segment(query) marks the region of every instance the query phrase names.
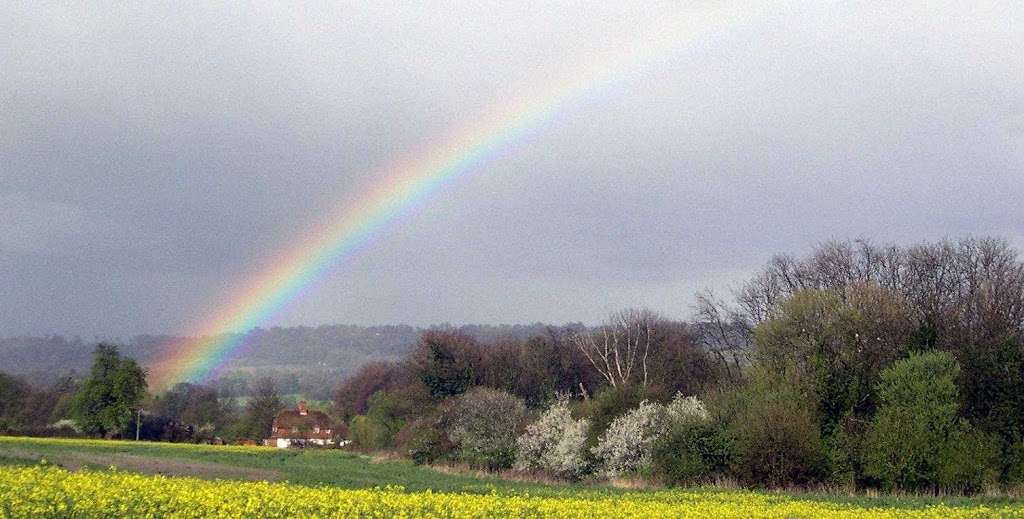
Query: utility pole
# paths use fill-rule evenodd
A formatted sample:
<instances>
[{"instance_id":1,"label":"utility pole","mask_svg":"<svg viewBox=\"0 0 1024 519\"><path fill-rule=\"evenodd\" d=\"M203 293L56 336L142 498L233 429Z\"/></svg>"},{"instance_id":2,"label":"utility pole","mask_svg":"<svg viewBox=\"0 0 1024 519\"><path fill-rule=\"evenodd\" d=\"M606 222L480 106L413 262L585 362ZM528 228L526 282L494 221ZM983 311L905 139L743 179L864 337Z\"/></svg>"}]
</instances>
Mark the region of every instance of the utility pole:
<instances>
[{"instance_id":1,"label":"utility pole","mask_svg":"<svg viewBox=\"0 0 1024 519\"><path fill-rule=\"evenodd\" d=\"M141 414L141 408L137 409L136 430L135 440L138 441L140 440L141 415Z\"/></svg>"}]
</instances>

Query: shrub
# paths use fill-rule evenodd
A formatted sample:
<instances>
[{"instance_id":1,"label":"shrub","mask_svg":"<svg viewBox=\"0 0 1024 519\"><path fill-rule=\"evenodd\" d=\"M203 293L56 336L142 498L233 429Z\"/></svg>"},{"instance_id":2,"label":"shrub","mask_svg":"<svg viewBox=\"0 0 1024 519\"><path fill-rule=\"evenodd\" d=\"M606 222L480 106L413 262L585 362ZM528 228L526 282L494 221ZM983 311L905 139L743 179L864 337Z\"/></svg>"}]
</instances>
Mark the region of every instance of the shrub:
<instances>
[{"instance_id":1,"label":"shrub","mask_svg":"<svg viewBox=\"0 0 1024 519\"><path fill-rule=\"evenodd\" d=\"M651 473L664 483L676 485L707 482L726 472L733 461L735 448L732 439L722 427L706 419L696 419L679 421L673 424L667 432L655 441L652 451Z\"/></svg>"},{"instance_id":2,"label":"shrub","mask_svg":"<svg viewBox=\"0 0 1024 519\"><path fill-rule=\"evenodd\" d=\"M710 423L708 410L702 401L693 396L684 397L681 393L677 395L665 408L665 433L658 437L652 448L651 472L656 477L669 484L678 484L709 480L726 469L732 460L734 448L731 439L719 425Z\"/></svg>"},{"instance_id":3,"label":"shrub","mask_svg":"<svg viewBox=\"0 0 1024 519\"><path fill-rule=\"evenodd\" d=\"M1004 478L1005 482L1013 485L1024 484L1024 442L1016 442L1009 447L1005 458Z\"/></svg>"},{"instance_id":4,"label":"shrub","mask_svg":"<svg viewBox=\"0 0 1024 519\"><path fill-rule=\"evenodd\" d=\"M416 465L434 463L449 458L454 448L444 431L436 416L419 418L408 423L396 436L396 444L399 450L410 458Z\"/></svg>"},{"instance_id":5,"label":"shrub","mask_svg":"<svg viewBox=\"0 0 1024 519\"><path fill-rule=\"evenodd\" d=\"M365 415L374 421L384 429L384 434L382 447L393 447L396 434L405 424L407 418L413 416L417 410L413 406L413 402L403 394L398 391L377 391L368 400L368 409Z\"/></svg>"},{"instance_id":6,"label":"shrub","mask_svg":"<svg viewBox=\"0 0 1024 519\"><path fill-rule=\"evenodd\" d=\"M942 461L938 468L938 483L943 490L967 493L973 493L983 490L987 484L995 483L999 478L1000 454L1000 440L998 436L981 431L964 423L939 454Z\"/></svg>"},{"instance_id":7,"label":"shrub","mask_svg":"<svg viewBox=\"0 0 1024 519\"><path fill-rule=\"evenodd\" d=\"M983 471L954 453L962 447L970 447L974 455L985 454L984 440L970 431L967 424L957 417L959 396L956 380L959 374L959 366L947 352L932 352L913 354L907 359L895 362L881 374L878 390L881 405L872 423L866 451L865 473L878 479L886 489L918 490L942 487L973 487ZM957 481L960 477L975 481Z\"/></svg>"},{"instance_id":8,"label":"shrub","mask_svg":"<svg viewBox=\"0 0 1024 519\"><path fill-rule=\"evenodd\" d=\"M581 414L587 417L591 425L588 434L587 447L592 448L596 446L601 435L605 433L613 421L630 410L635 408L645 399L642 391L634 387L626 387L622 388L608 388L598 393L592 398L582 404Z\"/></svg>"},{"instance_id":9,"label":"shrub","mask_svg":"<svg viewBox=\"0 0 1024 519\"><path fill-rule=\"evenodd\" d=\"M503 391L482 387L477 387L455 399L452 404L446 411L446 419L449 424L448 437L457 449L459 459L474 467L492 470L510 468L515 461L516 441L520 429L526 418L526 407L522 400Z\"/></svg>"},{"instance_id":10,"label":"shrub","mask_svg":"<svg viewBox=\"0 0 1024 519\"><path fill-rule=\"evenodd\" d=\"M805 483L818 480L826 464L826 458L818 424L812 409L814 405L785 381L769 378L753 381L741 394L736 405L735 413L730 422L730 428L736 442L736 462L734 468L736 475L746 483L776 487Z\"/></svg>"},{"instance_id":11,"label":"shrub","mask_svg":"<svg viewBox=\"0 0 1024 519\"><path fill-rule=\"evenodd\" d=\"M387 428L377 420L371 417L364 415L358 415L352 419L349 428L350 438L354 445L363 449L372 450L377 450L386 448L390 442L389 434Z\"/></svg>"},{"instance_id":12,"label":"shrub","mask_svg":"<svg viewBox=\"0 0 1024 519\"><path fill-rule=\"evenodd\" d=\"M586 474L588 467L585 448L589 423L586 419L575 420L571 416L568 399L560 396L535 422L527 427L525 433L517 439L517 460L515 465L517 470L530 471L544 471L556 477L571 479L578 479Z\"/></svg>"},{"instance_id":13,"label":"shrub","mask_svg":"<svg viewBox=\"0 0 1024 519\"><path fill-rule=\"evenodd\" d=\"M666 419L673 424L683 422L708 420L709 414L703 402L695 396L684 396L678 392L671 402L665 407Z\"/></svg>"},{"instance_id":14,"label":"shrub","mask_svg":"<svg viewBox=\"0 0 1024 519\"><path fill-rule=\"evenodd\" d=\"M377 450L392 448L396 445L396 436L406 423L406 417L412 416L415 411L415 400L408 398L400 389L395 391L377 391L368 400L368 409L365 415L357 415L351 420L348 431L350 438L355 445L364 449Z\"/></svg>"},{"instance_id":15,"label":"shrub","mask_svg":"<svg viewBox=\"0 0 1024 519\"><path fill-rule=\"evenodd\" d=\"M615 419L600 438L597 445L592 450L599 464L602 475L612 478L647 468L651 460L651 450L654 442L664 431L666 423L665 408L659 404L642 401L638 407Z\"/></svg>"}]
</instances>

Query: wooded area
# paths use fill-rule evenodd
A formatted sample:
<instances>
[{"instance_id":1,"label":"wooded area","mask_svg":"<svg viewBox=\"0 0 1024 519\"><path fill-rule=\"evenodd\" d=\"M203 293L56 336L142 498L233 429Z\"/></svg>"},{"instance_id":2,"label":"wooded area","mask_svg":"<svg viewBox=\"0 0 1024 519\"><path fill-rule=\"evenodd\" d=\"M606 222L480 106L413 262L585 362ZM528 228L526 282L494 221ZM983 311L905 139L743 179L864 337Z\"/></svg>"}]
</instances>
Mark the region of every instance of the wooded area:
<instances>
[{"instance_id":1,"label":"wooded area","mask_svg":"<svg viewBox=\"0 0 1024 519\"><path fill-rule=\"evenodd\" d=\"M710 293L702 294L692 322L673 321L643 308L616 312L601 327L550 327L524 338L507 335L482 339L459 329L427 329L404 356L369 362L331 384L334 400L320 405L348 429L344 434L360 449L394 451L419 463L457 463L488 470L511 470L563 479L647 478L675 485L729 480L757 486L832 484L862 489L969 492L1024 483L1024 307L1024 266L1016 250L999 239L967 239L911 246L876 246L862 241L823 244L807 257L777 256L740 288L731 302ZM244 400L225 394L215 386L181 384L168 392L114 408L144 407L143 436L192 442L206 438L259 438L285 403L278 383L264 378ZM95 370L83 383L67 377L50 387L38 387L25 379L4 375L0 428L10 431L38 431L62 418L75 417L63 430L84 434L127 435L134 421L114 421L110 427L82 427L81 399L98 375Z\"/></svg>"}]
</instances>

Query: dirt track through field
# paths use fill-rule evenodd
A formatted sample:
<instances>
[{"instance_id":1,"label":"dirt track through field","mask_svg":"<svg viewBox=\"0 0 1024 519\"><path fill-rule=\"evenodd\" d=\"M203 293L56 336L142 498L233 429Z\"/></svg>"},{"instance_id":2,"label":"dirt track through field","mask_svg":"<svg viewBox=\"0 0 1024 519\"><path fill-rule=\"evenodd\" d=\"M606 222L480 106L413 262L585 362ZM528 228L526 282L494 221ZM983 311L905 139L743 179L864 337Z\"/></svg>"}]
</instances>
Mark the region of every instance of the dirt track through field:
<instances>
[{"instance_id":1,"label":"dirt track through field","mask_svg":"<svg viewBox=\"0 0 1024 519\"><path fill-rule=\"evenodd\" d=\"M214 463L157 457L150 457L126 454L113 454L107 455L78 452L64 452L54 456L45 456L37 452L21 449L2 449L0 455L8 457L29 460L38 460L45 458L50 462L61 466L69 470L78 470L84 468L105 468L114 466L120 470L150 474L158 474L170 476L188 476L206 479L233 479L273 481L282 479L282 475L277 471L234 466Z\"/></svg>"}]
</instances>

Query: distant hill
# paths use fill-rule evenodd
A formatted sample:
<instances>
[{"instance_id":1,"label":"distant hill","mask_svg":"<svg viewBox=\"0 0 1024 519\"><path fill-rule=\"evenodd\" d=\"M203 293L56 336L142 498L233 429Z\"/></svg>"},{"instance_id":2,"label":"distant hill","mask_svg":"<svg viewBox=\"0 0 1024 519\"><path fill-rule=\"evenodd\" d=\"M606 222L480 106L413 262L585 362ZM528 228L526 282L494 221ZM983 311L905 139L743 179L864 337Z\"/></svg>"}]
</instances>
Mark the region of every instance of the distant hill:
<instances>
[{"instance_id":1,"label":"distant hill","mask_svg":"<svg viewBox=\"0 0 1024 519\"><path fill-rule=\"evenodd\" d=\"M257 328L247 333L240 353L225 368L224 389L230 393L245 394L248 383L253 377L267 375L278 379L284 392L301 392L320 397L327 395L337 379L370 361L400 358L411 349L424 330L434 328L455 328L449 325L440 325L424 328L401 325L375 326L326 325L314 327L275 327L268 329ZM42 382L70 372L83 373L88 371L94 346L101 338L86 340L79 337L48 336L44 337L16 337L0 339L0 371L31 376L38 381ZM504 338L523 339L546 333L551 326L537 323L528 325L467 325L457 328L487 344ZM135 359L145 367L152 364L167 345L180 341L181 337L142 335L126 340L106 340L119 345L121 352ZM583 325L567 325L576 328Z\"/></svg>"}]
</instances>

